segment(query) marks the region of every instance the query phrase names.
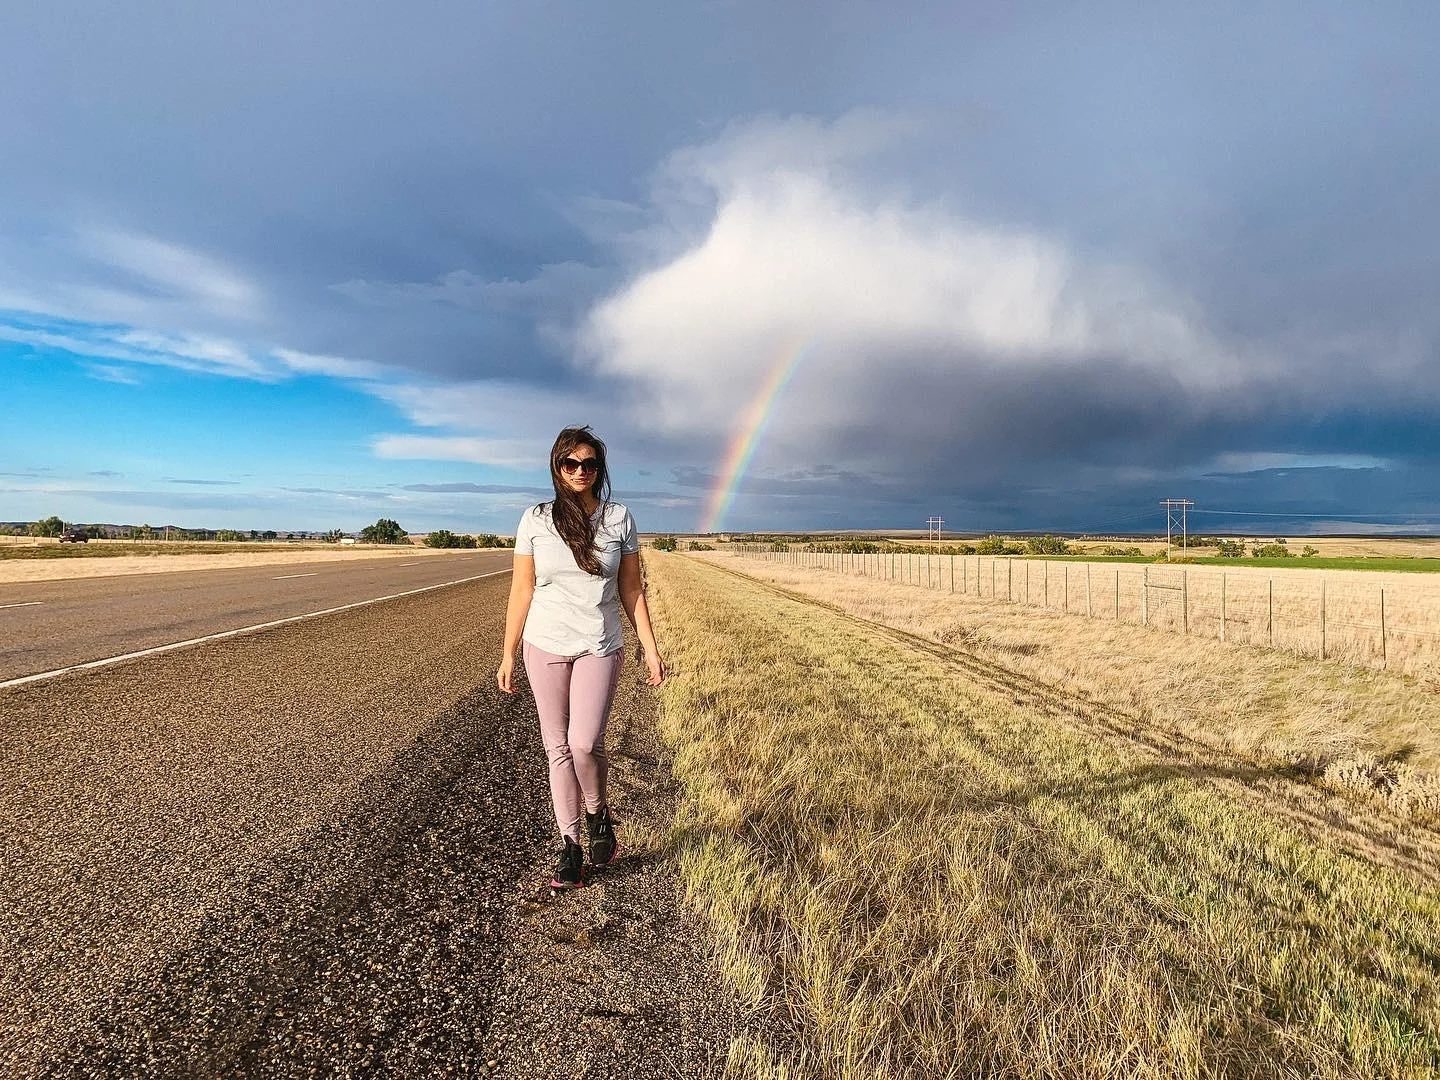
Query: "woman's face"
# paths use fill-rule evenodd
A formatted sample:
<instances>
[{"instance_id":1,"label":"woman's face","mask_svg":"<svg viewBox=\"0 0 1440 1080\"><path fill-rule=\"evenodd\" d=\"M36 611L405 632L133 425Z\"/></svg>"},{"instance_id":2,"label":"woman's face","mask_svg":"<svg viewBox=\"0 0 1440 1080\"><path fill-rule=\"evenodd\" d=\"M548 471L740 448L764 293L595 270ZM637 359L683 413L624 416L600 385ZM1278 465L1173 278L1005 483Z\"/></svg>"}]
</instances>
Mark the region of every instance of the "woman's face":
<instances>
[{"instance_id":1,"label":"woman's face","mask_svg":"<svg viewBox=\"0 0 1440 1080\"><path fill-rule=\"evenodd\" d=\"M584 443L574 447L566 454L562 456L559 462L559 474L562 482L567 489L577 494L583 493L591 489L595 482L598 468L597 454L594 448Z\"/></svg>"}]
</instances>

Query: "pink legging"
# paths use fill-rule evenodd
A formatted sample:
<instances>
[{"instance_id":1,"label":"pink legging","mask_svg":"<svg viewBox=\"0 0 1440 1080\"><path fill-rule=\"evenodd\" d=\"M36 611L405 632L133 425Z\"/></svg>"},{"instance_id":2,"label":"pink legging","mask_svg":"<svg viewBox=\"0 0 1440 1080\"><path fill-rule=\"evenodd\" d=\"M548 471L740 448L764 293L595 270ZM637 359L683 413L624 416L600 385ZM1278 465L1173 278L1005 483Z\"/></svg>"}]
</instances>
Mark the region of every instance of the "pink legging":
<instances>
[{"instance_id":1,"label":"pink legging","mask_svg":"<svg viewBox=\"0 0 1440 1080\"><path fill-rule=\"evenodd\" d=\"M581 807L593 814L606 803L607 758L604 744L605 729L622 665L623 650L603 657L587 654L576 657L555 656L526 642L523 646L523 662L534 695L549 765L550 786L556 819L561 833L579 842Z\"/></svg>"}]
</instances>

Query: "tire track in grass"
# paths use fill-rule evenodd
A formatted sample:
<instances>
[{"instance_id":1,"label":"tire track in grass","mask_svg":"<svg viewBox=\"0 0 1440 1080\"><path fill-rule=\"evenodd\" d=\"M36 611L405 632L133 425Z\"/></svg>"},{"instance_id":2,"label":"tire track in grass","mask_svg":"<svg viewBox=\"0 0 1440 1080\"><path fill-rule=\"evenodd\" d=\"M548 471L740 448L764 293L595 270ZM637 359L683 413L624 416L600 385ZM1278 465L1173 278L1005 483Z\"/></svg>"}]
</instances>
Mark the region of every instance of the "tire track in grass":
<instances>
[{"instance_id":1,"label":"tire track in grass","mask_svg":"<svg viewBox=\"0 0 1440 1080\"><path fill-rule=\"evenodd\" d=\"M963 648L860 617L839 606L708 560L702 564L783 598L824 610L898 644L921 651L981 685L1010 697L1011 702L1133 751L1141 752L1154 762L1193 779L1203 778L1251 808L1283 819L1318 840L1338 846L1356 856L1402 872L1420 884L1440 884L1440 833L1397 815L1377 803L1358 806L1352 800L1310 782L1300 770L1266 766L1178 733L1153 727L1136 716L1073 691L1013 671Z\"/></svg>"}]
</instances>

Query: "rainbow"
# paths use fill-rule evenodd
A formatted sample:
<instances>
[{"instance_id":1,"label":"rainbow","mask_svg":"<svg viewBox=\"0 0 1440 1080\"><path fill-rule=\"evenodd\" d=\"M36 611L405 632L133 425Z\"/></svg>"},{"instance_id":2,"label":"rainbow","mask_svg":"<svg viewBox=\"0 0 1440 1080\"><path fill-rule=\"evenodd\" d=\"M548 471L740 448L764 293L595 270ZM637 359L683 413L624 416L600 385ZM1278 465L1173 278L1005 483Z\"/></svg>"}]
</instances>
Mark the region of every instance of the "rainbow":
<instances>
[{"instance_id":1,"label":"rainbow","mask_svg":"<svg viewBox=\"0 0 1440 1080\"><path fill-rule=\"evenodd\" d=\"M794 373L806 351L808 343L803 340L783 349L761 386L742 415L742 420L725 453L716 483L709 493L698 529L702 533L715 532L731 504L757 448L776 401Z\"/></svg>"}]
</instances>

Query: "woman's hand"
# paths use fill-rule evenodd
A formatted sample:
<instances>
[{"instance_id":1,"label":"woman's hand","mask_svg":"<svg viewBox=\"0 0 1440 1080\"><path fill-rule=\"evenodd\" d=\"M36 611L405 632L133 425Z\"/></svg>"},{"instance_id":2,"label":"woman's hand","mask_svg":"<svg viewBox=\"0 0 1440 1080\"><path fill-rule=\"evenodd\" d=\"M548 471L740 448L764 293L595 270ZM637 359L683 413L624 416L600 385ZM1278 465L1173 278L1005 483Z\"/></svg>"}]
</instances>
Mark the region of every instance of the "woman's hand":
<instances>
[{"instance_id":1,"label":"woman's hand","mask_svg":"<svg viewBox=\"0 0 1440 1080\"><path fill-rule=\"evenodd\" d=\"M514 694L513 677L515 660L513 654L507 654L502 660L496 674L497 685L501 691L507 694Z\"/></svg>"},{"instance_id":2,"label":"woman's hand","mask_svg":"<svg viewBox=\"0 0 1440 1080\"><path fill-rule=\"evenodd\" d=\"M657 688L664 680L666 673L662 658L656 652L646 651L643 658L648 672L647 685Z\"/></svg>"}]
</instances>

